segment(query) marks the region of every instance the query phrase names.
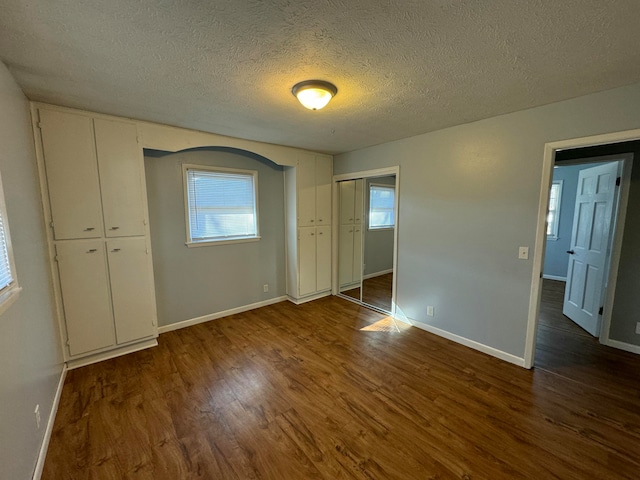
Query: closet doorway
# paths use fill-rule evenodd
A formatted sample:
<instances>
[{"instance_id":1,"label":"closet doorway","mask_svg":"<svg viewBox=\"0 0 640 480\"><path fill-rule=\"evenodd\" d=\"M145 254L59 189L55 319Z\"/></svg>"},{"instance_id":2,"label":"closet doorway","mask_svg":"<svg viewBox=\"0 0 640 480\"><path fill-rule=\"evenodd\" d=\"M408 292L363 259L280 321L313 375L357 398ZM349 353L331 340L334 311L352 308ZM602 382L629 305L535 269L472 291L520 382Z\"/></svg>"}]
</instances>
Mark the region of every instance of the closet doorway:
<instances>
[{"instance_id":1,"label":"closet doorway","mask_svg":"<svg viewBox=\"0 0 640 480\"><path fill-rule=\"evenodd\" d=\"M397 248L398 196L398 167L334 176L334 253L334 266L333 293L384 313L395 314Z\"/></svg>"}]
</instances>

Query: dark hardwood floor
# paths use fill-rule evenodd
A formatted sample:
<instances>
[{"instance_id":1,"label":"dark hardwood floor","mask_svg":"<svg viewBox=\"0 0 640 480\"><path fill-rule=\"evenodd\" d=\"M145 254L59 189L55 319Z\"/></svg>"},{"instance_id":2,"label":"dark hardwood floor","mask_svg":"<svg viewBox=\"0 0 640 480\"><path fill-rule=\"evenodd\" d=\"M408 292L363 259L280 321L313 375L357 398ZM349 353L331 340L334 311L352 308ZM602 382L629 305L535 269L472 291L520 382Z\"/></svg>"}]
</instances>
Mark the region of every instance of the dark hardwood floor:
<instances>
[{"instance_id":1,"label":"dark hardwood floor","mask_svg":"<svg viewBox=\"0 0 640 480\"><path fill-rule=\"evenodd\" d=\"M385 316L334 296L297 306L286 302L161 335L158 347L68 372L45 466L44 479L382 479L638 479L640 474L640 360L633 355L599 354L590 338L554 326L553 320L541 320L536 370L525 370L414 328L382 331L362 331L371 324L388 321ZM596 361L615 358L616 366L606 379Z\"/></svg>"},{"instance_id":2,"label":"dark hardwood floor","mask_svg":"<svg viewBox=\"0 0 640 480\"><path fill-rule=\"evenodd\" d=\"M362 295L362 302L381 309L390 312L392 305L392 295L393 273L389 273L384 275L381 275L363 280Z\"/></svg>"}]
</instances>

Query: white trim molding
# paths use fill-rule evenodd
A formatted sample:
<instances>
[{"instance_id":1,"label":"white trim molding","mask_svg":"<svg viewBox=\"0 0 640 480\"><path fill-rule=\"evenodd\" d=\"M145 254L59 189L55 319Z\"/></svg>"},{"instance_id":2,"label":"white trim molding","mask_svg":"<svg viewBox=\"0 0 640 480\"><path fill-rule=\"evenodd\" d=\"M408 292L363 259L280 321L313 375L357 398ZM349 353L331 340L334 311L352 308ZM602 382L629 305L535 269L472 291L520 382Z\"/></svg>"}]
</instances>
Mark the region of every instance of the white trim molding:
<instances>
[{"instance_id":1,"label":"white trim molding","mask_svg":"<svg viewBox=\"0 0 640 480\"><path fill-rule=\"evenodd\" d=\"M624 342L608 338L606 339L601 339L600 343L604 345L619 349L625 351L637 354L640 354L640 346L631 344Z\"/></svg>"},{"instance_id":2,"label":"white trim molding","mask_svg":"<svg viewBox=\"0 0 640 480\"><path fill-rule=\"evenodd\" d=\"M275 298L259 302L226 310L186 320L158 327L158 332L161 334L195 325L231 315L244 312L284 301L289 298L285 296L281 296Z\"/></svg>"},{"instance_id":3,"label":"white trim molding","mask_svg":"<svg viewBox=\"0 0 640 480\"><path fill-rule=\"evenodd\" d=\"M446 339L478 351L515 365L522 367L525 365L525 359L497 349L438 328L418 321L413 319L409 319L412 325L416 327Z\"/></svg>"},{"instance_id":4,"label":"white trim molding","mask_svg":"<svg viewBox=\"0 0 640 480\"><path fill-rule=\"evenodd\" d=\"M308 296L301 298L296 298L289 296L285 297L286 299L295 304L298 305L322 298L331 295L331 291L326 291Z\"/></svg>"},{"instance_id":5,"label":"white trim molding","mask_svg":"<svg viewBox=\"0 0 640 480\"><path fill-rule=\"evenodd\" d=\"M543 279L546 279L560 281L565 282L567 281L567 277L565 276L559 276L547 274L543 274Z\"/></svg>"},{"instance_id":6,"label":"white trim molding","mask_svg":"<svg viewBox=\"0 0 640 480\"><path fill-rule=\"evenodd\" d=\"M33 475L31 480L40 480L42 475L48 449L61 397L68 369L65 363L63 366L49 416L46 428L38 456Z\"/></svg>"},{"instance_id":7,"label":"white trim molding","mask_svg":"<svg viewBox=\"0 0 640 480\"><path fill-rule=\"evenodd\" d=\"M138 342L116 349L107 350L96 354L75 359L71 359L67 360L67 366L69 370L89 365L113 358L143 350L147 348L158 346L157 338L155 337L142 342Z\"/></svg>"}]
</instances>

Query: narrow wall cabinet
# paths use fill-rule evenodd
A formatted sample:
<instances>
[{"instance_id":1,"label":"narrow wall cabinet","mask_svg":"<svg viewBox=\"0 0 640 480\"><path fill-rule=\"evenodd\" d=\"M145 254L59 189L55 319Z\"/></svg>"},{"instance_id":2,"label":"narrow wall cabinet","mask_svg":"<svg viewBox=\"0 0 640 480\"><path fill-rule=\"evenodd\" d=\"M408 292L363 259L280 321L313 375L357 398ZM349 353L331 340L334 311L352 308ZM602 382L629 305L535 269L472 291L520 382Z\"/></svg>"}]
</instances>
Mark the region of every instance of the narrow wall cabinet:
<instances>
[{"instance_id":1,"label":"narrow wall cabinet","mask_svg":"<svg viewBox=\"0 0 640 480\"><path fill-rule=\"evenodd\" d=\"M66 359L71 365L87 363L155 344L157 334L155 297L149 236L142 150L139 144L136 124L119 119L52 106L33 105L32 109L46 220L50 227L49 240L63 342L67 345Z\"/></svg>"},{"instance_id":2,"label":"narrow wall cabinet","mask_svg":"<svg viewBox=\"0 0 640 480\"><path fill-rule=\"evenodd\" d=\"M363 196L364 181L361 179L355 180L343 181L339 183L340 193L339 213L340 217L339 244L339 262L338 273L340 291L352 288L361 283L363 266L362 261L362 244L364 223Z\"/></svg>"},{"instance_id":3,"label":"narrow wall cabinet","mask_svg":"<svg viewBox=\"0 0 640 480\"><path fill-rule=\"evenodd\" d=\"M287 292L290 298L297 303L329 294L331 287L331 204L332 158L329 156L313 154L300 154L296 167L285 169L285 184L286 196L288 285Z\"/></svg>"}]
</instances>

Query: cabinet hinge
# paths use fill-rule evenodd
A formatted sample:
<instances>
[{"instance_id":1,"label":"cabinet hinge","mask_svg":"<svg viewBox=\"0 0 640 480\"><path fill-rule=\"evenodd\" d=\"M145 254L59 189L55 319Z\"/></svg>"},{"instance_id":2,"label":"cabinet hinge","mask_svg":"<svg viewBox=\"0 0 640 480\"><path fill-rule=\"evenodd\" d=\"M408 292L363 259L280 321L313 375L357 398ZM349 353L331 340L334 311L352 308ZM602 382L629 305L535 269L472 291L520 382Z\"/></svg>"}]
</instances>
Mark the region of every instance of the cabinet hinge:
<instances>
[{"instance_id":1,"label":"cabinet hinge","mask_svg":"<svg viewBox=\"0 0 640 480\"><path fill-rule=\"evenodd\" d=\"M621 177L617 177L616 182L616 186L620 186L621 184Z\"/></svg>"},{"instance_id":2,"label":"cabinet hinge","mask_svg":"<svg viewBox=\"0 0 640 480\"><path fill-rule=\"evenodd\" d=\"M54 228L54 223L55 222L51 221L49 223L50 228Z\"/></svg>"},{"instance_id":3,"label":"cabinet hinge","mask_svg":"<svg viewBox=\"0 0 640 480\"><path fill-rule=\"evenodd\" d=\"M602 305L599 309L599 315L603 315L603 307Z\"/></svg>"},{"instance_id":4,"label":"cabinet hinge","mask_svg":"<svg viewBox=\"0 0 640 480\"><path fill-rule=\"evenodd\" d=\"M54 257L54 261L57 262L59 262L59 258L58 255L55 255Z\"/></svg>"},{"instance_id":5,"label":"cabinet hinge","mask_svg":"<svg viewBox=\"0 0 640 480\"><path fill-rule=\"evenodd\" d=\"M67 337L66 344L68 346L70 346L70 341Z\"/></svg>"},{"instance_id":6,"label":"cabinet hinge","mask_svg":"<svg viewBox=\"0 0 640 480\"><path fill-rule=\"evenodd\" d=\"M149 254L149 250L150 249L146 248L146 254Z\"/></svg>"},{"instance_id":7,"label":"cabinet hinge","mask_svg":"<svg viewBox=\"0 0 640 480\"><path fill-rule=\"evenodd\" d=\"M38 122L37 124L37 128L40 129L42 129L42 122Z\"/></svg>"}]
</instances>

